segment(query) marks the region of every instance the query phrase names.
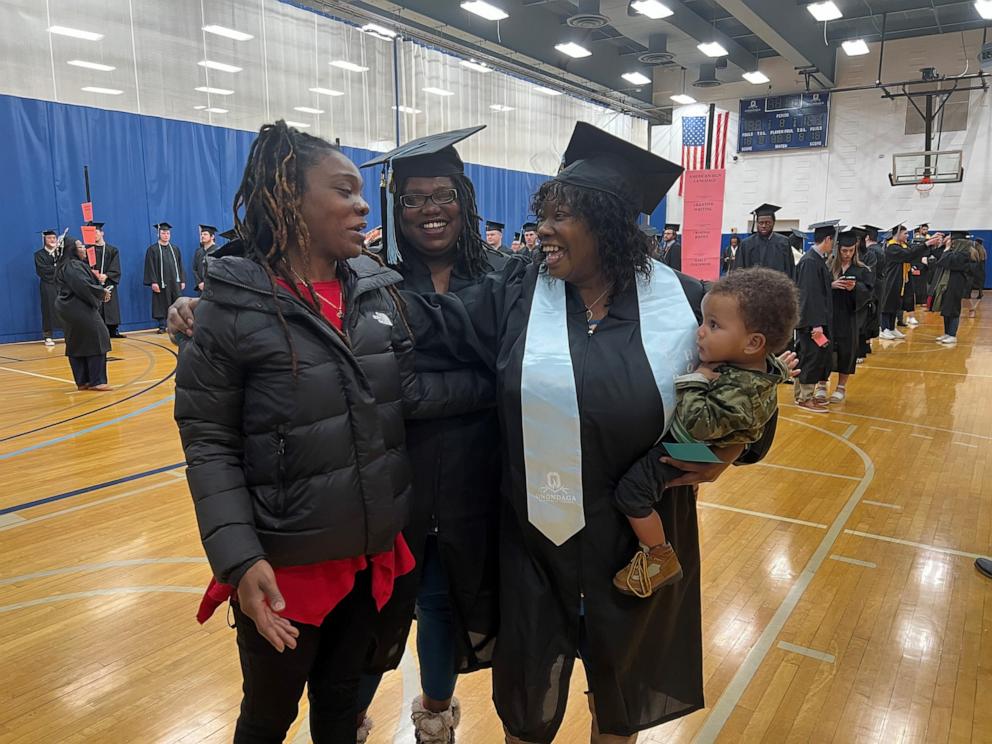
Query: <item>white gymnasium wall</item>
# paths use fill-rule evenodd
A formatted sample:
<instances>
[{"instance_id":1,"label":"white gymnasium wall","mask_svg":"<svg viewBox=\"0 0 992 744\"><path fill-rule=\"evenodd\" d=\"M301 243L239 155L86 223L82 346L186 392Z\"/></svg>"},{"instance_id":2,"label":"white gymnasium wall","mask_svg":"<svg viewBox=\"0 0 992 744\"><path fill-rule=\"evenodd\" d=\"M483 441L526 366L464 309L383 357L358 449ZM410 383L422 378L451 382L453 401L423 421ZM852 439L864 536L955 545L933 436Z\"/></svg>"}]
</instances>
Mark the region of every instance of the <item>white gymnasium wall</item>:
<instances>
[{"instance_id":1,"label":"white gymnasium wall","mask_svg":"<svg viewBox=\"0 0 992 744\"><path fill-rule=\"evenodd\" d=\"M898 222L973 229L992 229L992 92L971 91L967 131L943 133L939 149L964 149L964 182L937 186L925 199L911 186L891 187L888 180L893 154L923 150L923 135L904 136L907 99L885 100L877 90L832 95L827 149L818 150L740 154L735 162L739 96L765 95L760 86L733 86L732 98L715 101L717 108L731 111L723 231L747 229L750 208L767 201L783 206L778 218L798 221L801 226L825 219L890 226ZM967 32L888 42L885 47L883 81L918 80L921 67L934 66L942 74L950 76L978 72L977 56L982 32ZM680 161L682 116L706 114L707 105L697 104L676 109L671 126L652 127L652 150L676 162ZM879 44L872 44L872 54L859 57L838 56L838 87L873 84L877 76ZM674 189L668 201L669 220L681 222L682 202ZM784 71L772 69L783 61L769 59L769 73ZM776 89L773 94L798 91Z\"/></svg>"}]
</instances>

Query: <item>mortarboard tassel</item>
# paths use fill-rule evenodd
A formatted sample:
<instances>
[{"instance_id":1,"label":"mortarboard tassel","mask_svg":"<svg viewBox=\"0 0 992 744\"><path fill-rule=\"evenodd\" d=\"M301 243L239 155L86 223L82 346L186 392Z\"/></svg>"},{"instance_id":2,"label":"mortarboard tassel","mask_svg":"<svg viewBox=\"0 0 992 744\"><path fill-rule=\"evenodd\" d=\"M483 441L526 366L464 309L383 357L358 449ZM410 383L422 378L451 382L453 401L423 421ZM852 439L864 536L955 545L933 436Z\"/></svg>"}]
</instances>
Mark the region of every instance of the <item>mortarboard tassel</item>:
<instances>
[{"instance_id":1,"label":"mortarboard tassel","mask_svg":"<svg viewBox=\"0 0 992 744\"><path fill-rule=\"evenodd\" d=\"M384 238L386 249L386 259L388 265L395 266L403 260L398 247L393 217L394 211L394 184L392 171L388 163L384 166L382 186L382 193L384 197L383 214Z\"/></svg>"}]
</instances>

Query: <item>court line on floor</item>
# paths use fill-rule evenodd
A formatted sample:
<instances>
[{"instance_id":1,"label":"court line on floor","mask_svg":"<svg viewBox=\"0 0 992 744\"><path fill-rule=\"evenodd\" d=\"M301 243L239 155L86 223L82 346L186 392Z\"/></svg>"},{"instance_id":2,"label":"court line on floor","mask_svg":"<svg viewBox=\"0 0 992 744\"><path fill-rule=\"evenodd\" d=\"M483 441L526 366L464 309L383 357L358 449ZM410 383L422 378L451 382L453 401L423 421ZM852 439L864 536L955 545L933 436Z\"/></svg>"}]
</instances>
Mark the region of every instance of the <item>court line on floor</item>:
<instances>
[{"instance_id":1,"label":"court line on floor","mask_svg":"<svg viewBox=\"0 0 992 744\"><path fill-rule=\"evenodd\" d=\"M859 483L840 510L799 576L712 709L696 736L695 743L700 744L713 744L718 737L765 658L835 543L843 528L872 482L875 474L874 462L866 452L855 444L826 429L804 422L794 421L797 425L804 426L836 439L854 451L862 460L865 471Z\"/></svg>"},{"instance_id":2,"label":"court line on floor","mask_svg":"<svg viewBox=\"0 0 992 744\"><path fill-rule=\"evenodd\" d=\"M824 652L783 641L781 641L776 645L779 649L812 658L822 662L831 663L835 663L835 656Z\"/></svg>"},{"instance_id":3,"label":"court line on floor","mask_svg":"<svg viewBox=\"0 0 992 744\"><path fill-rule=\"evenodd\" d=\"M122 477L101 483L46 497L0 509L0 516L20 511L37 506L58 501L140 479L161 473L174 470L187 464L183 462L161 467Z\"/></svg>"},{"instance_id":4,"label":"court line on floor","mask_svg":"<svg viewBox=\"0 0 992 744\"><path fill-rule=\"evenodd\" d=\"M976 448L979 446L974 444L957 441L953 441L950 443L954 444L971 448Z\"/></svg>"},{"instance_id":5,"label":"court line on floor","mask_svg":"<svg viewBox=\"0 0 992 744\"><path fill-rule=\"evenodd\" d=\"M933 438L932 436L928 435L921 434L919 433L913 432L908 436L912 437L924 439L928 440L932 440Z\"/></svg>"},{"instance_id":6,"label":"court line on floor","mask_svg":"<svg viewBox=\"0 0 992 744\"><path fill-rule=\"evenodd\" d=\"M892 429L870 425L869 428L875 430L891 433Z\"/></svg>"},{"instance_id":7,"label":"court line on floor","mask_svg":"<svg viewBox=\"0 0 992 744\"><path fill-rule=\"evenodd\" d=\"M902 507L900 505L882 502L871 500L862 500L861 503L878 507L901 511Z\"/></svg>"},{"instance_id":8,"label":"court line on floor","mask_svg":"<svg viewBox=\"0 0 992 744\"><path fill-rule=\"evenodd\" d=\"M175 365L170 372L157 383L118 400L112 402L88 411L48 424L15 434L0 438L1 443L25 436L70 422L96 413L136 398L156 388L175 376L176 370ZM138 343L157 347L172 354L178 364L178 355L176 351L163 345L140 339L133 339ZM154 358L141 347L137 347L143 353L148 354L151 361L149 368L141 373L143 377L154 365ZM70 406L61 410L69 410L75 406Z\"/></svg>"},{"instance_id":9,"label":"court line on floor","mask_svg":"<svg viewBox=\"0 0 992 744\"><path fill-rule=\"evenodd\" d=\"M79 592L60 594L0 606L0 613L58 602L109 596L154 593L177 593L202 595L204 591L203 587L196 587L165 585L150 585L101 589Z\"/></svg>"},{"instance_id":10,"label":"court line on floor","mask_svg":"<svg viewBox=\"0 0 992 744\"><path fill-rule=\"evenodd\" d=\"M877 568L877 564L873 562L858 559L836 554L831 554L828 559L835 561L868 568Z\"/></svg>"},{"instance_id":11,"label":"court line on floor","mask_svg":"<svg viewBox=\"0 0 992 744\"><path fill-rule=\"evenodd\" d=\"M89 564L81 564L60 568L44 570L0 579L0 586L4 586L47 577L104 570L110 568L121 568L135 566L187 564L207 564L207 559L202 557L176 557L174 558L157 558L125 559Z\"/></svg>"},{"instance_id":12,"label":"court line on floor","mask_svg":"<svg viewBox=\"0 0 992 744\"><path fill-rule=\"evenodd\" d=\"M935 374L951 376L958 376L978 378L992 379L992 374L968 373L951 372L947 371L899 368L871 366L863 366L862 369L873 370L879 370L928 374Z\"/></svg>"},{"instance_id":13,"label":"court line on floor","mask_svg":"<svg viewBox=\"0 0 992 744\"><path fill-rule=\"evenodd\" d=\"M862 479L859 477L813 470L791 466L761 462L758 462L753 465L771 468L779 469L809 474L857 481Z\"/></svg>"},{"instance_id":14,"label":"court line on floor","mask_svg":"<svg viewBox=\"0 0 992 744\"><path fill-rule=\"evenodd\" d=\"M979 554L917 542L855 530L845 529L845 534L912 547L929 551L975 559L982 557L987 557Z\"/></svg>"},{"instance_id":15,"label":"court line on floor","mask_svg":"<svg viewBox=\"0 0 992 744\"><path fill-rule=\"evenodd\" d=\"M992 441L992 436L988 435L974 434L969 432L919 423L874 416L845 412L844 415L863 419L871 421L877 421L917 428L938 431ZM799 409L797 405L787 404L780 404L780 408L794 408ZM880 427L871 427L874 428L882 428Z\"/></svg>"},{"instance_id":16,"label":"court line on floor","mask_svg":"<svg viewBox=\"0 0 992 744\"><path fill-rule=\"evenodd\" d=\"M170 395L163 399L131 412L81 430L47 440L12 452L0 454L0 462L17 456L41 449L66 441L74 439L140 415L174 400L175 395Z\"/></svg>"},{"instance_id":17,"label":"court line on floor","mask_svg":"<svg viewBox=\"0 0 992 744\"><path fill-rule=\"evenodd\" d=\"M80 511L89 508L109 503L163 487L173 485L174 481L164 480L159 482L147 485L122 493L99 499L75 506L28 518L9 524L0 525L0 532L37 523Z\"/></svg>"},{"instance_id":18,"label":"court line on floor","mask_svg":"<svg viewBox=\"0 0 992 744\"><path fill-rule=\"evenodd\" d=\"M850 438L850 436L858 429L857 425L853 424L849 424L845 431L841 435L842 438L846 440Z\"/></svg>"},{"instance_id":19,"label":"court line on floor","mask_svg":"<svg viewBox=\"0 0 992 744\"><path fill-rule=\"evenodd\" d=\"M4 366L0 366L0 371L4 371L11 372L33 377L69 384L75 386L76 382L67 379L21 370L11 368Z\"/></svg>"},{"instance_id":20,"label":"court line on floor","mask_svg":"<svg viewBox=\"0 0 992 744\"><path fill-rule=\"evenodd\" d=\"M697 506L727 511L772 520L802 525L820 529L827 529L827 525L820 523L777 515L775 514L745 509L726 505L713 502L697 501Z\"/></svg>"}]
</instances>

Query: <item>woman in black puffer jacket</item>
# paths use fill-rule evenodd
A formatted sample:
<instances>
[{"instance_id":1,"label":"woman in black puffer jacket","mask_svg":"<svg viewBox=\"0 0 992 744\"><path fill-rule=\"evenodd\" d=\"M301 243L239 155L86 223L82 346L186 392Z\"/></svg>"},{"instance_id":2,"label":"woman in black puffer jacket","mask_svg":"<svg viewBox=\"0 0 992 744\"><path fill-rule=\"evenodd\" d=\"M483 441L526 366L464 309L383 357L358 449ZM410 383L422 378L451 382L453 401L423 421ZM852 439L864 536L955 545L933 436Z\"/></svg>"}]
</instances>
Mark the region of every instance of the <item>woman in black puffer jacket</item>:
<instances>
[{"instance_id":1,"label":"woman in black puffer jacket","mask_svg":"<svg viewBox=\"0 0 992 744\"><path fill-rule=\"evenodd\" d=\"M413 400L412 342L394 287L402 278L362 250L367 206L358 170L336 147L279 123L263 126L253 145L234 207L242 256L215 257L208 263L206 287L196 313L196 335L182 349L178 370L175 412L187 459L187 473L203 544L215 577L204 604L217 603L232 594L245 691L234 742L281 742L294 719L304 684L309 686L312 731L315 742L355 742L358 679L375 616L391 595L394 578L412 569L413 561L400 533L405 521L411 479L404 444L404 400Z\"/></svg>"}]
</instances>

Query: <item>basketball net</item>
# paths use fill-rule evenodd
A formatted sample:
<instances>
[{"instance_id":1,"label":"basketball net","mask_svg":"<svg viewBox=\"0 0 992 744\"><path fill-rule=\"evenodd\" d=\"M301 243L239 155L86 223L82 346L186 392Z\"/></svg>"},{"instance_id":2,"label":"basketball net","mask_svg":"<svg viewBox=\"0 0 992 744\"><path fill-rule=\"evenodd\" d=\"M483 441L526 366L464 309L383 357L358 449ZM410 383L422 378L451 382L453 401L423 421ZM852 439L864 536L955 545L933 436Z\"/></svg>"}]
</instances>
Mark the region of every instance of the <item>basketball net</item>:
<instances>
[{"instance_id":1,"label":"basketball net","mask_svg":"<svg viewBox=\"0 0 992 744\"><path fill-rule=\"evenodd\" d=\"M923 176L920 182L916 185L916 189L920 196L924 198L929 196L935 185L930 176Z\"/></svg>"}]
</instances>

